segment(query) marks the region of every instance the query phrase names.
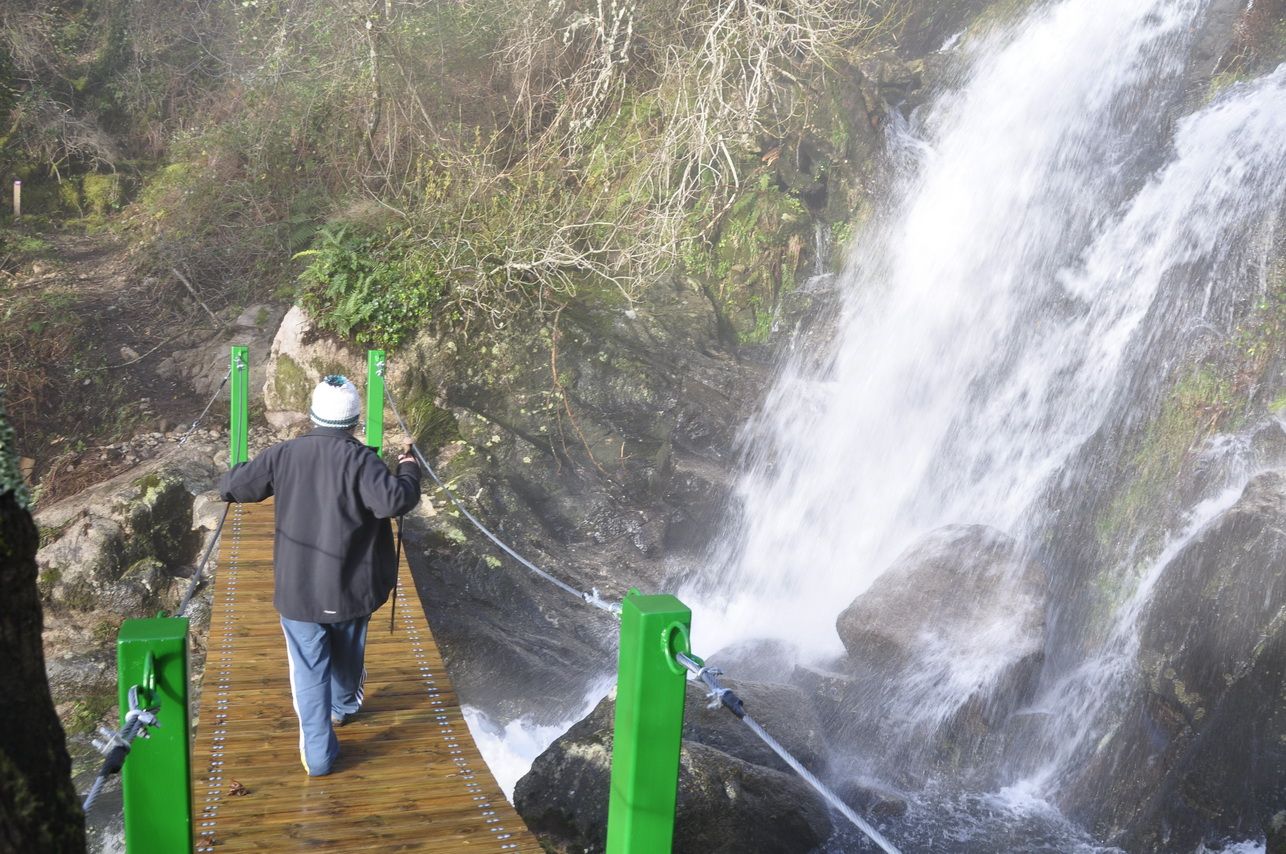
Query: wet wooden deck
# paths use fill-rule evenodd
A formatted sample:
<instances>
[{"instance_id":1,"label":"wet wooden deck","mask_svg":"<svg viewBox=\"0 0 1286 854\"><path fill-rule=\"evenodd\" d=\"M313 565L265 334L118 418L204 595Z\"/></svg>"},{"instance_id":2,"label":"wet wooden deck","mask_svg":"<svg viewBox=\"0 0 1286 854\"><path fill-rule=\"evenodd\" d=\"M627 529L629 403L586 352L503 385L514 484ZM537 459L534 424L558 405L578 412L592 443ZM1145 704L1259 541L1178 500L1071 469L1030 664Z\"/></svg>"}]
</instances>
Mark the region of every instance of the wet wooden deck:
<instances>
[{"instance_id":1,"label":"wet wooden deck","mask_svg":"<svg viewBox=\"0 0 1286 854\"><path fill-rule=\"evenodd\" d=\"M196 852L306 851L541 852L539 844L504 797L473 742L418 599L404 556L400 567L395 630L390 634L389 606L376 613L368 630L366 699L358 717L337 731L342 755L330 776L311 778L304 773L298 750L298 727L291 700L283 635L272 602L273 505L269 502L233 507L220 544L206 666L193 759L194 835Z\"/></svg>"}]
</instances>

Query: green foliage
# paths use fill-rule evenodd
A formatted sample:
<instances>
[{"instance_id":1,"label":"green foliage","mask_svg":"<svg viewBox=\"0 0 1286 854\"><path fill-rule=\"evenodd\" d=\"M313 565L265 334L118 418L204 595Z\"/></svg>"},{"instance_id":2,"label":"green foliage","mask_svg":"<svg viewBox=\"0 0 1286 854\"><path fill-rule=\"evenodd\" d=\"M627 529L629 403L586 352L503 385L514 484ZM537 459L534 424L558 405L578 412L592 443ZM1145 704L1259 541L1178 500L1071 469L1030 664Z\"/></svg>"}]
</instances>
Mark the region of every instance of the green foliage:
<instances>
[{"instance_id":1,"label":"green foliage","mask_svg":"<svg viewBox=\"0 0 1286 854\"><path fill-rule=\"evenodd\" d=\"M419 444L433 453L450 443L461 438L459 426L453 414L448 410L438 407L428 395L416 395L407 399L405 416L408 425Z\"/></svg>"},{"instance_id":2,"label":"green foliage","mask_svg":"<svg viewBox=\"0 0 1286 854\"><path fill-rule=\"evenodd\" d=\"M705 280L744 344L765 343L770 336L774 311L782 296L794 288L805 240L806 213L799 199L778 187L768 173L762 173L753 189L744 190L719 221L713 242L705 245L694 240L683 258L687 271ZM692 226L695 230L706 215L698 208L694 211Z\"/></svg>"},{"instance_id":3,"label":"green foliage","mask_svg":"<svg viewBox=\"0 0 1286 854\"><path fill-rule=\"evenodd\" d=\"M289 356L283 353L277 357L274 380L276 397L289 408L299 411L307 411L313 384L303 369Z\"/></svg>"},{"instance_id":4,"label":"green foliage","mask_svg":"<svg viewBox=\"0 0 1286 854\"><path fill-rule=\"evenodd\" d=\"M319 232L313 248L297 254L310 260L300 277L300 302L324 329L363 343L394 350L427 321L447 290L433 256L401 235L384 232L365 236L346 224L334 229L324 228Z\"/></svg>"},{"instance_id":5,"label":"green foliage","mask_svg":"<svg viewBox=\"0 0 1286 854\"><path fill-rule=\"evenodd\" d=\"M124 190L122 177L118 174L88 174L82 177L82 193L84 204L91 213L102 215L119 209L124 202Z\"/></svg>"}]
</instances>

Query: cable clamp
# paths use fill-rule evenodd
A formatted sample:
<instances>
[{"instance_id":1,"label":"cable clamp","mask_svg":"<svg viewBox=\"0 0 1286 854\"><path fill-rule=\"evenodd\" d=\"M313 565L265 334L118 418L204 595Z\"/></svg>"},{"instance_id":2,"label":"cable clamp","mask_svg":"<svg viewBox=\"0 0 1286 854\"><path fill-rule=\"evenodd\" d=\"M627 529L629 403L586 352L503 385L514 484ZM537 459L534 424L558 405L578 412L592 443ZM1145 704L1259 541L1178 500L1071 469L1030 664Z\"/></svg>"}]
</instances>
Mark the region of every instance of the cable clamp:
<instances>
[{"instance_id":1,"label":"cable clamp","mask_svg":"<svg viewBox=\"0 0 1286 854\"><path fill-rule=\"evenodd\" d=\"M137 720L138 731L138 735L146 738L150 737L146 731L146 727L160 727L161 725L153 711L138 709L133 709L126 713L126 725Z\"/></svg>"},{"instance_id":2,"label":"cable clamp","mask_svg":"<svg viewBox=\"0 0 1286 854\"><path fill-rule=\"evenodd\" d=\"M620 617L623 609L621 602L610 602L602 598L599 591L596 587L592 587L590 594L581 594L585 602Z\"/></svg>"},{"instance_id":3,"label":"cable clamp","mask_svg":"<svg viewBox=\"0 0 1286 854\"><path fill-rule=\"evenodd\" d=\"M99 726L99 734L103 737L91 740L92 745L101 755L106 756L114 749L119 748L129 749L129 742L125 740L119 731L108 730L107 727Z\"/></svg>"}]
</instances>

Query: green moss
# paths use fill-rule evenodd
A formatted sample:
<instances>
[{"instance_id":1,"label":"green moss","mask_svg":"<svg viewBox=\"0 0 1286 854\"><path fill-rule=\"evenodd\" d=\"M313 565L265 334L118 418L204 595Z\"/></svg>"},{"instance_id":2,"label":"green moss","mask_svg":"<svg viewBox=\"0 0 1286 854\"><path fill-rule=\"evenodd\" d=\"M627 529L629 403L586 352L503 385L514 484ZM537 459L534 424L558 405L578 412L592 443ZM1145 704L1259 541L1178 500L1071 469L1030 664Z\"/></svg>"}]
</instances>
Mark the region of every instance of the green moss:
<instances>
[{"instance_id":1,"label":"green moss","mask_svg":"<svg viewBox=\"0 0 1286 854\"><path fill-rule=\"evenodd\" d=\"M133 484L139 491L139 497L146 500L148 493L156 491L160 489L162 485L162 479L159 473L153 472L141 477L135 480Z\"/></svg>"},{"instance_id":2,"label":"green moss","mask_svg":"<svg viewBox=\"0 0 1286 854\"><path fill-rule=\"evenodd\" d=\"M70 609L80 611L87 611L93 609L97 604L97 599L93 587L85 581L80 581L69 585L63 592L59 603Z\"/></svg>"},{"instance_id":3,"label":"green moss","mask_svg":"<svg viewBox=\"0 0 1286 854\"><path fill-rule=\"evenodd\" d=\"M100 723L115 724L113 718L118 706L118 698L115 690L105 689L74 701L71 708L67 714L65 722L68 732L74 734L92 734Z\"/></svg>"},{"instance_id":4,"label":"green moss","mask_svg":"<svg viewBox=\"0 0 1286 854\"><path fill-rule=\"evenodd\" d=\"M1135 526L1162 494L1177 478L1193 447L1213 432L1223 418L1234 409L1237 396L1233 383L1210 365L1201 365L1179 381L1163 404L1160 414L1148 425L1129 464L1134 474L1127 486L1112 502L1108 510L1096 523L1100 545L1110 546L1121 533Z\"/></svg>"},{"instance_id":5,"label":"green moss","mask_svg":"<svg viewBox=\"0 0 1286 854\"><path fill-rule=\"evenodd\" d=\"M741 344L763 344L768 342L772 329L772 313L764 307L762 298L756 295L751 297L748 302L754 325L750 329L738 329L738 336Z\"/></svg>"},{"instance_id":6,"label":"green moss","mask_svg":"<svg viewBox=\"0 0 1286 854\"><path fill-rule=\"evenodd\" d=\"M106 619L98 622L92 630L91 635L94 641L101 646L107 644L114 642L119 632L121 621L118 619Z\"/></svg>"},{"instance_id":7,"label":"green moss","mask_svg":"<svg viewBox=\"0 0 1286 854\"><path fill-rule=\"evenodd\" d=\"M806 243L807 216L800 200L776 186L770 175L764 174L755 189L745 191L723 217L716 239L707 247L691 245L684 258L687 271L704 282L743 343L758 343L768 340L773 313L781 298L796 287L802 250Z\"/></svg>"},{"instance_id":8,"label":"green moss","mask_svg":"<svg viewBox=\"0 0 1286 854\"><path fill-rule=\"evenodd\" d=\"M83 209L82 200L83 199L81 189L77 180L65 180L59 183L58 187L61 205L65 210L75 210L79 212Z\"/></svg>"},{"instance_id":9,"label":"green moss","mask_svg":"<svg viewBox=\"0 0 1286 854\"><path fill-rule=\"evenodd\" d=\"M42 601L48 601L51 596L54 589L61 579L62 575L61 569L57 567L51 567L42 571L39 576L37 584L39 593Z\"/></svg>"},{"instance_id":10,"label":"green moss","mask_svg":"<svg viewBox=\"0 0 1286 854\"><path fill-rule=\"evenodd\" d=\"M119 174L88 174L83 177L82 184L84 204L92 214L102 215L120 209L124 201L123 180Z\"/></svg>"},{"instance_id":11,"label":"green moss","mask_svg":"<svg viewBox=\"0 0 1286 854\"><path fill-rule=\"evenodd\" d=\"M281 354L276 361L274 375L274 385L277 398L282 406L293 411L304 412L308 411L311 392L314 384L302 368L289 355Z\"/></svg>"},{"instance_id":12,"label":"green moss","mask_svg":"<svg viewBox=\"0 0 1286 854\"><path fill-rule=\"evenodd\" d=\"M1100 545L1107 549L1149 517L1152 507L1163 504L1164 495L1180 477L1195 446L1218 430L1234 430L1258 411L1278 412L1286 407L1286 393L1275 388L1274 367L1286 350L1286 261L1277 261L1266 271L1264 295L1229 337L1201 364L1180 377L1162 404L1159 414L1149 422L1136 441L1128 463L1132 475L1095 524Z\"/></svg>"}]
</instances>

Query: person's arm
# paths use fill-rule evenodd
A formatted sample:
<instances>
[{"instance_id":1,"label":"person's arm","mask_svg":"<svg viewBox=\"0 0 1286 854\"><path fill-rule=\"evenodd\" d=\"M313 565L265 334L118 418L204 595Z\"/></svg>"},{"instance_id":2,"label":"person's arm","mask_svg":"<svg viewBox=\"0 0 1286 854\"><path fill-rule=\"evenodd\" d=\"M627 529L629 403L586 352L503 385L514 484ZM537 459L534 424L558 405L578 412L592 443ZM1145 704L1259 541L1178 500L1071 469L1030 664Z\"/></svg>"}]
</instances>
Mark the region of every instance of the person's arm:
<instances>
[{"instance_id":1,"label":"person's arm","mask_svg":"<svg viewBox=\"0 0 1286 854\"><path fill-rule=\"evenodd\" d=\"M417 505L420 499L420 468L414 457L407 453L400 455L396 474L391 473L377 454L372 451L364 460L360 473L359 490L362 500L370 511L378 518L390 518L404 514Z\"/></svg>"},{"instance_id":2,"label":"person's arm","mask_svg":"<svg viewBox=\"0 0 1286 854\"><path fill-rule=\"evenodd\" d=\"M271 448L247 462L240 463L222 476L218 485L218 490L223 500L241 503L259 502L273 495L272 466L275 448Z\"/></svg>"}]
</instances>

